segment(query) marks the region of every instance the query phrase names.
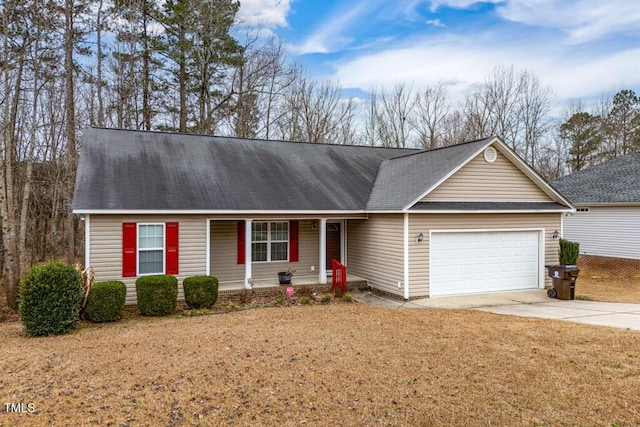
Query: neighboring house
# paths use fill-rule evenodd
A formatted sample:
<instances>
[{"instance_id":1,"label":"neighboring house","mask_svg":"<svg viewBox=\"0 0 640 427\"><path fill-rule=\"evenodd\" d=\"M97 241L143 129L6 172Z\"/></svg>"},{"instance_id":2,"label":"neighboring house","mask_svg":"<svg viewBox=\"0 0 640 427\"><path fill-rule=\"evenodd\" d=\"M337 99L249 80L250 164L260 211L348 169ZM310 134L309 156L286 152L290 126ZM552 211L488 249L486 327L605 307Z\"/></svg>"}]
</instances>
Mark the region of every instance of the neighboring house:
<instances>
[{"instance_id":1,"label":"neighboring house","mask_svg":"<svg viewBox=\"0 0 640 427\"><path fill-rule=\"evenodd\" d=\"M554 181L552 185L566 196L576 206L576 213L566 213L563 222L563 235L565 239L580 242L581 261L593 266L611 264L611 258L640 260L640 153L634 152L585 169ZM613 261L621 268L626 268L618 261ZM636 269L640 274L640 262L630 264L638 264Z\"/></svg>"},{"instance_id":2,"label":"neighboring house","mask_svg":"<svg viewBox=\"0 0 640 427\"><path fill-rule=\"evenodd\" d=\"M93 128L84 131L72 211L83 217L85 225L85 264L94 268L96 280L123 280L128 286L128 303L135 302L135 279L144 274L167 273L182 278L202 274L217 276L222 286L251 287L274 280L278 271L296 270L293 282L309 276L324 284L333 258L342 261L350 274L367 280L372 288L405 299L444 295L541 288L548 282L543 265L558 262L558 238L562 215L572 210L571 204L498 138L485 139L428 151L274 141Z\"/></svg>"}]
</instances>

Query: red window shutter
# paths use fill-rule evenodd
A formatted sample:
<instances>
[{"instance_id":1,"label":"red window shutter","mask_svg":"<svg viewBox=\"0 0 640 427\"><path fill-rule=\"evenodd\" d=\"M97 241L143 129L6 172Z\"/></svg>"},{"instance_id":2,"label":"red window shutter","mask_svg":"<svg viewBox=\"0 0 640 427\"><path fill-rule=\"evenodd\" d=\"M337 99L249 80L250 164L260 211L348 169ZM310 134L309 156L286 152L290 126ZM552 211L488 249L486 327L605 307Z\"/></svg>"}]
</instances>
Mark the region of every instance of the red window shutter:
<instances>
[{"instance_id":1,"label":"red window shutter","mask_svg":"<svg viewBox=\"0 0 640 427\"><path fill-rule=\"evenodd\" d=\"M122 267L123 265L122 277L132 277L136 276L136 270L137 256L136 252L137 242L137 223L123 223L122 244L123 248Z\"/></svg>"},{"instance_id":2,"label":"red window shutter","mask_svg":"<svg viewBox=\"0 0 640 427\"><path fill-rule=\"evenodd\" d=\"M290 242L289 251L290 249L289 258L289 262L298 262L299 258L298 250L299 230L299 221L290 221L289 226L289 236Z\"/></svg>"},{"instance_id":3,"label":"red window shutter","mask_svg":"<svg viewBox=\"0 0 640 427\"><path fill-rule=\"evenodd\" d=\"M166 234L166 274L175 275L179 273L178 265L179 261L179 245L178 222L168 222L165 224Z\"/></svg>"},{"instance_id":4,"label":"red window shutter","mask_svg":"<svg viewBox=\"0 0 640 427\"><path fill-rule=\"evenodd\" d=\"M238 221L237 232L237 264L245 264L245 250L246 246L245 239L245 235L246 223L243 221Z\"/></svg>"}]
</instances>

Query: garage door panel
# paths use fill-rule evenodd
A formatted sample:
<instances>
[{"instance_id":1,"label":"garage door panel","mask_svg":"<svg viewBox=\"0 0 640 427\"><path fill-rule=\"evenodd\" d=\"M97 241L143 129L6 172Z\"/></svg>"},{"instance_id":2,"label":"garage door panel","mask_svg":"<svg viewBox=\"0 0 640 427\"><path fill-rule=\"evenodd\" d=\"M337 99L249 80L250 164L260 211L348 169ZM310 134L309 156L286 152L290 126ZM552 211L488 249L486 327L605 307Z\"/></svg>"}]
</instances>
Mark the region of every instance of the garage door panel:
<instances>
[{"instance_id":1,"label":"garage door panel","mask_svg":"<svg viewBox=\"0 0 640 427\"><path fill-rule=\"evenodd\" d=\"M539 269L539 231L489 231L487 232L469 232L441 233L435 232L431 234L430 291L431 296L462 294L537 288Z\"/></svg>"}]
</instances>

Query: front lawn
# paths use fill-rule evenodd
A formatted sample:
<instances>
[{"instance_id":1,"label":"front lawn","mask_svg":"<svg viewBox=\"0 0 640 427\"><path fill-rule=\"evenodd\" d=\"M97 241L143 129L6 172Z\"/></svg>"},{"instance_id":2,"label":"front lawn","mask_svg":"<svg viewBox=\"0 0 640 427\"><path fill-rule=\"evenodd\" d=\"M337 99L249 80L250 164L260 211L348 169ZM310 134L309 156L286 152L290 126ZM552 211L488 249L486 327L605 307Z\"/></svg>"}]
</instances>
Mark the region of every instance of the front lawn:
<instances>
[{"instance_id":1,"label":"front lawn","mask_svg":"<svg viewBox=\"0 0 640 427\"><path fill-rule=\"evenodd\" d=\"M640 304L640 277L612 277L604 275L593 275L586 271L580 273L576 282L576 298L586 300L611 302L632 303Z\"/></svg>"},{"instance_id":2,"label":"front lawn","mask_svg":"<svg viewBox=\"0 0 640 427\"><path fill-rule=\"evenodd\" d=\"M136 315L116 324L86 325L68 335L44 338L25 338L19 322L0 323L0 400L23 405L26 413L0 413L0 425L285 425L482 425L511 426L640 425L640 334L632 331L549 320L494 315L475 311L439 310L390 310L356 304L342 304L265 308L194 317L143 318Z\"/></svg>"}]
</instances>

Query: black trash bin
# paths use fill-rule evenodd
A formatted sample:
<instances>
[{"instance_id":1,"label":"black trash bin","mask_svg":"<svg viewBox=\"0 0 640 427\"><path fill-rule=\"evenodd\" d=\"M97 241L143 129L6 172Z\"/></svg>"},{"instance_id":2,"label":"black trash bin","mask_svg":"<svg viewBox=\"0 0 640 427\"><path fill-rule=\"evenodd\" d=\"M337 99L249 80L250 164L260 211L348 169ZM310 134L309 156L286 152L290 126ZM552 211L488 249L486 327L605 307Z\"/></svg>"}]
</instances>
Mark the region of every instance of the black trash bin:
<instances>
[{"instance_id":1,"label":"black trash bin","mask_svg":"<svg viewBox=\"0 0 640 427\"><path fill-rule=\"evenodd\" d=\"M547 265L548 273L552 280L553 288L548 291L547 293L549 297L565 300L575 300L575 284L579 271L580 271L578 267L574 265Z\"/></svg>"}]
</instances>

